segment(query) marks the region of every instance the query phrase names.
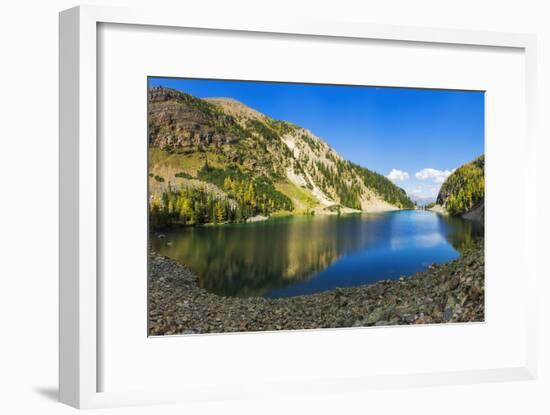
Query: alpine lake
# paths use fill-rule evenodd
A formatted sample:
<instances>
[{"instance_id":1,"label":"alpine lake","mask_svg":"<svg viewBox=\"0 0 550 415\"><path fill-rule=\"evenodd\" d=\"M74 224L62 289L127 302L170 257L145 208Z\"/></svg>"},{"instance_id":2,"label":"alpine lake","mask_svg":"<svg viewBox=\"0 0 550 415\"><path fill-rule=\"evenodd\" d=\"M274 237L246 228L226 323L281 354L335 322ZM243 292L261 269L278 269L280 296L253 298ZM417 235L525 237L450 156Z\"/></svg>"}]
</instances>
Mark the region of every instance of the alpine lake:
<instances>
[{"instance_id":1,"label":"alpine lake","mask_svg":"<svg viewBox=\"0 0 550 415\"><path fill-rule=\"evenodd\" d=\"M292 216L251 223L174 228L161 233L151 233L150 238L150 249L156 253L173 259L186 266L198 276L200 286L210 292L223 296L276 298L310 294L340 287L348 287L395 279L422 271L434 263L445 263L458 257L461 251L472 246L474 239L483 235L483 226L469 221L422 210L404 210L392 212L318 216Z\"/></svg>"}]
</instances>

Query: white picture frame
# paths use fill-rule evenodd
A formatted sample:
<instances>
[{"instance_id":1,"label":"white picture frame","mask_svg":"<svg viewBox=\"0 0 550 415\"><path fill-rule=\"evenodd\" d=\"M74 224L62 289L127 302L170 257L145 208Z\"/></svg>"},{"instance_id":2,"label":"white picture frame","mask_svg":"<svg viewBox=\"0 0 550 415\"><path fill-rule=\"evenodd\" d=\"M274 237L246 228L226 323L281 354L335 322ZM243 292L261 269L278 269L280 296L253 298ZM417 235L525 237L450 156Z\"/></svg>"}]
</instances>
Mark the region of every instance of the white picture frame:
<instances>
[{"instance_id":1,"label":"white picture frame","mask_svg":"<svg viewBox=\"0 0 550 415\"><path fill-rule=\"evenodd\" d=\"M330 21L273 21L269 19L249 21L246 17L225 21L216 18L173 13L166 10L141 10L91 6L80 6L60 13L60 310L60 401L78 408L92 408L156 403L200 401L266 395L265 386L250 379L243 387L231 385L213 390L194 391L172 388L123 392L98 392L98 368L101 362L98 352L99 292L97 284L98 242L98 177L101 167L97 145L98 121L98 28L100 24L112 24L236 31L244 35L257 33L288 34L316 37L321 40L331 38L371 39L447 45L512 48L522 52L525 60L525 160L525 191L535 200L537 190L534 183L536 139L534 132L536 77L536 38L532 35L391 26ZM537 272L533 264L525 272L527 298L522 299L526 305L525 355L522 363L513 367L483 368L476 370L430 372L375 376L367 374L358 378L341 378L270 384L270 396L295 395L297 384L301 394L321 394L327 391L358 391L371 387L394 387L408 385L448 384L530 379L536 377L536 300L535 284ZM536 228L534 218L525 220L525 230L531 245L525 247L526 255L535 255Z\"/></svg>"}]
</instances>

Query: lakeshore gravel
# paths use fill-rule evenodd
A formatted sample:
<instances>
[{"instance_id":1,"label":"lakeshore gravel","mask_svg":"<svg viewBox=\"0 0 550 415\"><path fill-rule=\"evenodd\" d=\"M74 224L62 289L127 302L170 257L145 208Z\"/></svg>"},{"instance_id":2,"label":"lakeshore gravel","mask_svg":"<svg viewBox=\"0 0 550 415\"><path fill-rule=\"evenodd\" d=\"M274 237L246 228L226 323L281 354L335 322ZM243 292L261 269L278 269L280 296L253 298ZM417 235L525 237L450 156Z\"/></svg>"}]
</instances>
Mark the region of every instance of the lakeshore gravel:
<instances>
[{"instance_id":1,"label":"lakeshore gravel","mask_svg":"<svg viewBox=\"0 0 550 415\"><path fill-rule=\"evenodd\" d=\"M285 330L398 325L484 321L484 246L480 240L474 248L463 253L458 259L442 265L433 264L424 271L395 280L384 280L373 284L346 288L340 288L315 294L278 299L223 297L208 292L199 286L198 277L184 266L171 259L155 255L151 255L148 288L149 335L164 335Z\"/></svg>"}]
</instances>

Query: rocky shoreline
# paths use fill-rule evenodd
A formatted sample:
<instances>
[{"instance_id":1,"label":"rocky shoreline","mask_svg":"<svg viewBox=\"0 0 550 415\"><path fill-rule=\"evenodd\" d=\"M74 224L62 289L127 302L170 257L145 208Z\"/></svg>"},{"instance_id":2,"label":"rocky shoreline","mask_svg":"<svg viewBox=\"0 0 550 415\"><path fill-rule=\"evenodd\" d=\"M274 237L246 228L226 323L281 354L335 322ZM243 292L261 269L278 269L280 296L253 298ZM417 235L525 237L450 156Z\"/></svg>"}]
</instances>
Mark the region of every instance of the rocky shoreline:
<instances>
[{"instance_id":1,"label":"rocky shoreline","mask_svg":"<svg viewBox=\"0 0 550 415\"><path fill-rule=\"evenodd\" d=\"M484 321L484 242L479 241L475 248L463 253L458 259L442 265L432 265L426 270L398 280L385 280L374 284L348 288L341 288L316 294L279 299L222 297L208 292L199 287L197 277L185 267L168 258L155 255L151 256L148 286L149 306L149 335L164 335L256 331L420 324Z\"/></svg>"}]
</instances>

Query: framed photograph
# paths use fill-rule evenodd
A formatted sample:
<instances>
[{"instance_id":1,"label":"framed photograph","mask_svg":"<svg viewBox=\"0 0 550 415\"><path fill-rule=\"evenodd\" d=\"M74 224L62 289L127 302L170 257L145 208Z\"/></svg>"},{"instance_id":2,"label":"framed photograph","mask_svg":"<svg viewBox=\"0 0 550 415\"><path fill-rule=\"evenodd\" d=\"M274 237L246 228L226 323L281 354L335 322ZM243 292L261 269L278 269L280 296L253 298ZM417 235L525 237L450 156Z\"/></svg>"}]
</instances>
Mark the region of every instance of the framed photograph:
<instances>
[{"instance_id":1,"label":"framed photograph","mask_svg":"<svg viewBox=\"0 0 550 415\"><path fill-rule=\"evenodd\" d=\"M484 194L484 91L474 91L246 81L149 77L148 82L149 269L148 284L149 335L167 335L466 322L484 322ZM312 131L322 131L323 139Z\"/></svg>"},{"instance_id":2,"label":"framed photograph","mask_svg":"<svg viewBox=\"0 0 550 415\"><path fill-rule=\"evenodd\" d=\"M225 21L184 14L85 6L66 10L60 17L60 398L66 404L83 408L265 396L269 389L271 397L398 385L465 383L528 379L535 377L535 228L528 201L535 198L534 164L537 140L533 132L536 40L526 35L325 22ZM512 225L501 207L512 203L517 216Z\"/></svg>"}]
</instances>

